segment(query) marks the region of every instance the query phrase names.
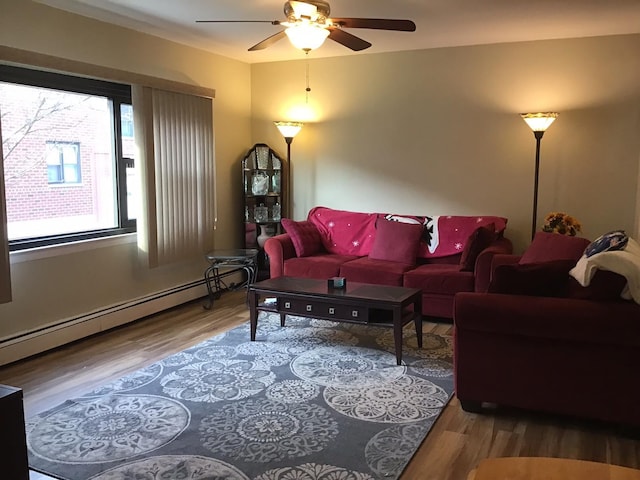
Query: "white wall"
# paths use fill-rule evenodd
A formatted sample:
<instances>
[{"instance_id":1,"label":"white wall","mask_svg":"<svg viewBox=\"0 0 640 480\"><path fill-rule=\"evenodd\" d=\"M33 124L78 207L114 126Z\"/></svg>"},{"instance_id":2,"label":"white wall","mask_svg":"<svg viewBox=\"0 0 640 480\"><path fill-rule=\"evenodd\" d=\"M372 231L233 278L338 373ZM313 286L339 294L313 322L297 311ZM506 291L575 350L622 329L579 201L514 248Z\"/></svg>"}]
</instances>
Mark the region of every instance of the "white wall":
<instances>
[{"instance_id":1,"label":"white wall","mask_svg":"<svg viewBox=\"0 0 640 480\"><path fill-rule=\"evenodd\" d=\"M238 162L250 145L250 67L246 64L122 28L64 12L28 1L0 0L0 44L16 48L212 88L216 90L214 104L215 146L217 177L216 187L219 211L215 241L218 247L229 248L241 242L241 212L237 199L238 191L234 186L239 183ZM12 270L13 302L0 306L0 341L64 320L190 282L201 278L206 264L202 256L189 262L148 270L138 264L135 242L116 245L97 241L104 247L78 251L64 249L54 256L12 254Z\"/></svg>"},{"instance_id":2,"label":"white wall","mask_svg":"<svg viewBox=\"0 0 640 480\"><path fill-rule=\"evenodd\" d=\"M535 150L535 139L519 112L556 111L561 114L542 139L538 217L540 226L547 212L560 209L577 217L584 224L584 236L593 238L613 228L635 229L640 144L640 35L618 36L452 48L310 60L311 107L317 117L306 124L292 145L294 217L301 220L314 205L358 210L421 214L502 215L509 218L507 234L520 252L530 240ZM305 60L252 65L253 137L285 153L284 141L270 121L293 118L287 110L304 101Z\"/></svg>"}]
</instances>

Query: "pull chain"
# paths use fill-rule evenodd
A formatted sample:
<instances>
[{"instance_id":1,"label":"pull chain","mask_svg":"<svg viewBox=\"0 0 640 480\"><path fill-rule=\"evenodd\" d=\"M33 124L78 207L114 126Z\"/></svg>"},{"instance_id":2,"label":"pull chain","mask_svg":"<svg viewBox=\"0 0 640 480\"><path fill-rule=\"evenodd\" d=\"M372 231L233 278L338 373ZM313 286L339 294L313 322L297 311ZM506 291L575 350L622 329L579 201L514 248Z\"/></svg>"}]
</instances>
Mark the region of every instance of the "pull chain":
<instances>
[{"instance_id":1,"label":"pull chain","mask_svg":"<svg viewBox=\"0 0 640 480\"><path fill-rule=\"evenodd\" d=\"M309 60L308 55L309 51L308 50L305 52L306 58L306 82L305 97L305 101L308 106L309 94L311 90L311 89L309 85Z\"/></svg>"}]
</instances>

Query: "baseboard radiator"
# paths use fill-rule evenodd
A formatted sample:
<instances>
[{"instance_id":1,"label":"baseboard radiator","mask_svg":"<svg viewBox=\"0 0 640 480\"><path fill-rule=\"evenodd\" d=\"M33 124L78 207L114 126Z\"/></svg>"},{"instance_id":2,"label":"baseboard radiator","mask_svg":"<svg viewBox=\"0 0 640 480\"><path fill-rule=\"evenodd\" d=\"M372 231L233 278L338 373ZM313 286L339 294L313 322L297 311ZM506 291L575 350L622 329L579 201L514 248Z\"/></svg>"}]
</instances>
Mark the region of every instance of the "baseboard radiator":
<instances>
[{"instance_id":1,"label":"baseboard radiator","mask_svg":"<svg viewBox=\"0 0 640 480\"><path fill-rule=\"evenodd\" d=\"M73 318L66 319L55 324L33 331L25 332L11 338L0 341L0 366L8 364L16 361L110 329L205 296L208 292L202 280L183 285L135 299L118 305L114 305L104 309Z\"/></svg>"}]
</instances>

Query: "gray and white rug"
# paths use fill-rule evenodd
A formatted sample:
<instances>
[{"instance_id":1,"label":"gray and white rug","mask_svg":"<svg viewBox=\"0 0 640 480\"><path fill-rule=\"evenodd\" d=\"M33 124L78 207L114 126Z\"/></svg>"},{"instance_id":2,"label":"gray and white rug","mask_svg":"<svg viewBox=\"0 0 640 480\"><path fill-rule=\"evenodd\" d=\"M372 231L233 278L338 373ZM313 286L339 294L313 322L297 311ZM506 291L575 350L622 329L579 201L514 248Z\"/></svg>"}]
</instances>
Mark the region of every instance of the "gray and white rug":
<instances>
[{"instance_id":1,"label":"gray and white rug","mask_svg":"<svg viewBox=\"0 0 640 480\"><path fill-rule=\"evenodd\" d=\"M282 329L278 314L260 314L256 342L249 341L249 324L243 325L104 386L82 397L73 399L26 421L30 468L67 480L361 480L398 478L453 393L451 338L425 332L422 349L418 349L414 329L404 329L403 365L396 366L392 329L290 317Z\"/></svg>"}]
</instances>

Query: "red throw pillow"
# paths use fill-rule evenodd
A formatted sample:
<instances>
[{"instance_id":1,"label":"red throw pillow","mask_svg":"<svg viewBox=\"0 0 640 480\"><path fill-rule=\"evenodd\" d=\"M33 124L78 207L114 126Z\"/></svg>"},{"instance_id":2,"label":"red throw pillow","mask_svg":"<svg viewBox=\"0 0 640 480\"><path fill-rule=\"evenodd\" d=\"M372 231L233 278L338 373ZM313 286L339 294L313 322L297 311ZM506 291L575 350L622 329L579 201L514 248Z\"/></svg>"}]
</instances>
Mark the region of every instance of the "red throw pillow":
<instances>
[{"instance_id":1,"label":"red throw pillow","mask_svg":"<svg viewBox=\"0 0 640 480\"><path fill-rule=\"evenodd\" d=\"M495 224L492 223L487 225L479 227L468 237L466 244L461 256L460 263L460 270L473 272L475 268L475 262L478 255L496 239Z\"/></svg>"},{"instance_id":2,"label":"red throw pillow","mask_svg":"<svg viewBox=\"0 0 640 480\"><path fill-rule=\"evenodd\" d=\"M522 264L539 263L557 260L572 260L576 263L582 256L585 249L590 243L588 239L572 236L568 236L555 233L541 232L537 232L531 244L524 253L518 262Z\"/></svg>"},{"instance_id":3,"label":"red throw pillow","mask_svg":"<svg viewBox=\"0 0 640 480\"><path fill-rule=\"evenodd\" d=\"M574 260L556 260L542 263L518 264L507 264L497 266L493 272L489 287L487 292L517 295L522 295L552 297L566 297L570 278L569 272L575 265Z\"/></svg>"},{"instance_id":4,"label":"red throw pillow","mask_svg":"<svg viewBox=\"0 0 640 480\"><path fill-rule=\"evenodd\" d=\"M423 230L423 226L418 224L412 224L394 221L389 221L382 219L378 219L376 226L376 231L374 240L371 251L368 256L372 259L390 261L396 262L408 265L415 265L420 240Z\"/></svg>"},{"instance_id":5,"label":"red throw pillow","mask_svg":"<svg viewBox=\"0 0 640 480\"><path fill-rule=\"evenodd\" d=\"M297 257L303 257L310 256L322 250L322 244L320 234L315 225L309 221L301 221L297 222L287 218L282 218L281 221L282 226L289 235L292 241Z\"/></svg>"}]
</instances>

